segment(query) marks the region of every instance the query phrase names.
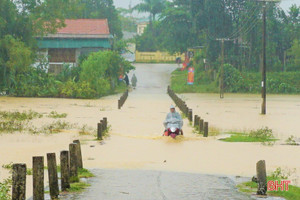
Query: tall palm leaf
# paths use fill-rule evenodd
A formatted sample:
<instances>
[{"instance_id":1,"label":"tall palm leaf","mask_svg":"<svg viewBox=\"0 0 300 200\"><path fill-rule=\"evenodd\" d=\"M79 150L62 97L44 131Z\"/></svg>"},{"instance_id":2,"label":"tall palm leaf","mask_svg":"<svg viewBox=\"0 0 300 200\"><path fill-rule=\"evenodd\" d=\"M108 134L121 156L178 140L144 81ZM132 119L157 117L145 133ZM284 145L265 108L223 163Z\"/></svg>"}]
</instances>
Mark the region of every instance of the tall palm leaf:
<instances>
[{"instance_id":1,"label":"tall palm leaf","mask_svg":"<svg viewBox=\"0 0 300 200\"><path fill-rule=\"evenodd\" d=\"M139 12L150 13L149 20L150 18L150 22L155 20L156 15L160 13L164 10L165 6L166 0L143 0L143 2L139 4L137 4L134 8L133 6L133 10L137 10Z\"/></svg>"}]
</instances>

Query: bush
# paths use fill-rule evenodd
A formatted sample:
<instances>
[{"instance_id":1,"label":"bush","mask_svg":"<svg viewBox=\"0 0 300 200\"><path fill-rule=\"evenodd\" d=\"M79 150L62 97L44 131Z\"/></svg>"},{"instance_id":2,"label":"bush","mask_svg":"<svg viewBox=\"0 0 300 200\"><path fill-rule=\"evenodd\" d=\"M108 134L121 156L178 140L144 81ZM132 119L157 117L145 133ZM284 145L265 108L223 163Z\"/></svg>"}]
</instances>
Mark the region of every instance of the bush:
<instances>
[{"instance_id":1,"label":"bush","mask_svg":"<svg viewBox=\"0 0 300 200\"><path fill-rule=\"evenodd\" d=\"M9 200L11 199L10 194L11 180L5 180L2 182L0 182L0 199L3 200Z\"/></svg>"},{"instance_id":2,"label":"bush","mask_svg":"<svg viewBox=\"0 0 300 200\"><path fill-rule=\"evenodd\" d=\"M120 73L124 72L125 73L134 68L131 64L124 60L117 52L111 51L103 51L101 52L92 53L82 64L82 70L80 76L80 80L86 82L92 90L94 90L97 96L102 96L107 94L111 92L115 89L115 83L118 83L118 78Z\"/></svg>"},{"instance_id":3,"label":"bush","mask_svg":"<svg viewBox=\"0 0 300 200\"><path fill-rule=\"evenodd\" d=\"M36 67L31 67L16 76L13 86L10 90L10 95L28 97L57 97L80 98L96 98L113 93L116 88L115 85L119 84L118 78L121 73L126 73L134 68L129 62L124 60L117 52L111 51L100 51L95 53L91 53L87 58L81 57L80 67L72 67L68 65L64 65L61 73L57 75L49 74L47 71L47 62Z\"/></svg>"},{"instance_id":4,"label":"bush","mask_svg":"<svg viewBox=\"0 0 300 200\"><path fill-rule=\"evenodd\" d=\"M224 67L224 87L225 91L230 92L237 92L243 88L245 86L243 82L243 79L239 71L231 65L229 64L225 64ZM221 72L220 71L219 74L219 78L221 74Z\"/></svg>"},{"instance_id":5,"label":"bush","mask_svg":"<svg viewBox=\"0 0 300 200\"><path fill-rule=\"evenodd\" d=\"M258 130L252 131L249 133L249 137L263 139L273 139L274 137L272 129L270 129L267 127L259 129Z\"/></svg>"}]
</instances>

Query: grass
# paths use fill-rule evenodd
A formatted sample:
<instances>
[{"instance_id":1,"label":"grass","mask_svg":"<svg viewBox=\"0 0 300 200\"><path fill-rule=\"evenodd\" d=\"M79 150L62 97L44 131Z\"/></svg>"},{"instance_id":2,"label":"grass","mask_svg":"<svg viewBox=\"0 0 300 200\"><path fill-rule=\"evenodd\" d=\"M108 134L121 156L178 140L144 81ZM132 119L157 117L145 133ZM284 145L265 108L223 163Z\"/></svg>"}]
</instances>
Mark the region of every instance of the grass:
<instances>
[{"instance_id":1,"label":"grass","mask_svg":"<svg viewBox=\"0 0 300 200\"><path fill-rule=\"evenodd\" d=\"M90 184L83 182L79 182L75 183L71 183L70 186L70 188L66 191L73 193L77 193L82 192L82 191L90 186Z\"/></svg>"},{"instance_id":2,"label":"grass","mask_svg":"<svg viewBox=\"0 0 300 200\"><path fill-rule=\"evenodd\" d=\"M11 181L12 183L11 178L7 179L6 179L1 182L0 183L0 199L3 200L10 200L11 198L10 193L11 183Z\"/></svg>"},{"instance_id":3,"label":"grass","mask_svg":"<svg viewBox=\"0 0 300 200\"><path fill-rule=\"evenodd\" d=\"M79 130L79 135L92 135L96 133L95 129L87 126L88 125L83 125L81 128L76 125L62 120L57 120L38 128L31 123L30 121L34 119L43 117L43 115L39 113L30 110L21 112L17 111L12 112L4 111L0 111L0 133L7 133L24 132L34 134L39 134L44 133L49 134L58 133L64 130L75 128ZM60 118L64 118L68 116L65 112L60 114L55 111L53 111L47 116L55 119Z\"/></svg>"},{"instance_id":4,"label":"grass","mask_svg":"<svg viewBox=\"0 0 300 200\"><path fill-rule=\"evenodd\" d=\"M25 130L27 130L28 122L36 118L41 118L43 115L39 113L29 110L30 111L25 111L21 112L17 111L12 112L6 111L0 111L0 133L3 132L9 133L18 132L16 131L21 132Z\"/></svg>"},{"instance_id":5,"label":"grass","mask_svg":"<svg viewBox=\"0 0 300 200\"><path fill-rule=\"evenodd\" d=\"M296 137L292 135L285 141L287 145L298 145L298 144L295 139L296 139Z\"/></svg>"},{"instance_id":6,"label":"grass","mask_svg":"<svg viewBox=\"0 0 300 200\"><path fill-rule=\"evenodd\" d=\"M231 137L219 139L226 142L263 142L274 141L277 139L267 139L257 138L251 137L244 133L238 133L240 134L236 134L229 136Z\"/></svg>"},{"instance_id":7,"label":"grass","mask_svg":"<svg viewBox=\"0 0 300 200\"><path fill-rule=\"evenodd\" d=\"M220 139L221 141L230 142L260 142L264 143L269 142L273 142L277 140L278 139L275 139L273 134L272 133L272 129L270 129L267 127L252 131L249 133L230 132L231 136L227 138L224 138Z\"/></svg>"},{"instance_id":8,"label":"grass","mask_svg":"<svg viewBox=\"0 0 300 200\"><path fill-rule=\"evenodd\" d=\"M208 84L206 82L205 84L201 84L187 85L187 81L188 73L185 69L185 71L180 71L176 70L172 72L171 83L171 88L174 92L179 93L215 93L219 92L218 86L217 86L215 82L212 82Z\"/></svg>"},{"instance_id":9,"label":"grass","mask_svg":"<svg viewBox=\"0 0 300 200\"><path fill-rule=\"evenodd\" d=\"M78 169L78 177L70 177L70 182L74 182L76 183L71 183L70 188L69 190L68 188L68 192L74 193L78 193L83 191L85 189L91 185L85 182L80 181L80 178L89 178L94 177L94 174L89 171L88 169L82 168L83 169Z\"/></svg>"},{"instance_id":10,"label":"grass","mask_svg":"<svg viewBox=\"0 0 300 200\"><path fill-rule=\"evenodd\" d=\"M3 132L8 133L21 132L26 131L33 134L44 133L56 133L61 131L61 130L70 128L72 126L68 123L60 120L44 126L40 129L37 128L28 122L32 120L37 118L41 118L43 115L39 113L29 110L30 111L25 111L21 112L17 111L12 112L4 111L0 111L0 133ZM60 118L65 116L68 114L62 113L64 114L59 114L53 111L47 117L51 116L53 118Z\"/></svg>"},{"instance_id":11,"label":"grass","mask_svg":"<svg viewBox=\"0 0 300 200\"><path fill-rule=\"evenodd\" d=\"M0 111L0 119L7 120L27 121L37 118L42 118L43 116L43 115L37 112L30 110L29 111L25 111L21 112L17 111L12 112L6 111Z\"/></svg>"},{"instance_id":12,"label":"grass","mask_svg":"<svg viewBox=\"0 0 300 200\"><path fill-rule=\"evenodd\" d=\"M9 170L11 170L13 165L12 161L11 163L7 164L3 164L2 167L3 168Z\"/></svg>"},{"instance_id":13,"label":"grass","mask_svg":"<svg viewBox=\"0 0 300 200\"><path fill-rule=\"evenodd\" d=\"M56 118L54 119L59 118L66 118L67 117L67 113L64 113L60 114L55 111L51 111L49 115L47 116L50 118Z\"/></svg>"},{"instance_id":14,"label":"grass","mask_svg":"<svg viewBox=\"0 0 300 200\"><path fill-rule=\"evenodd\" d=\"M219 135L221 131L220 130L219 128L212 126L209 127L209 131L208 135L211 136L215 136Z\"/></svg>"},{"instance_id":15,"label":"grass","mask_svg":"<svg viewBox=\"0 0 300 200\"><path fill-rule=\"evenodd\" d=\"M80 127L79 131L79 135L91 135L96 134L96 130L92 127L87 127L89 126L85 124L81 127Z\"/></svg>"},{"instance_id":16,"label":"grass","mask_svg":"<svg viewBox=\"0 0 300 200\"><path fill-rule=\"evenodd\" d=\"M50 133L50 134L54 133L58 133L65 129L70 129L72 127L70 123L63 121L60 120L53 122L50 124L43 126L41 132Z\"/></svg>"},{"instance_id":17,"label":"grass","mask_svg":"<svg viewBox=\"0 0 300 200\"><path fill-rule=\"evenodd\" d=\"M288 200L300 200L300 187L289 185L289 190L287 191L267 191L267 194L273 196L282 197ZM273 171L268 177L267 175L267 181L275 181L288 180L291 175L295 173L296 169L293 170L283 169L279 167ZM257 183L252 181L248 181L250 182L245 182L238 185L237 187L239 190L239 191L247 193L256 193L257 191Z\"/></svg>"},{"instance_id":18,"label":"grass","mask_svg":"<svg viewBox=\"0 0 300 200\"><path fill-rule=\"evenodd\" d=\"M33 173L33 172L32 168L27 168L26 171L26 175L32 175Z\"/></svg>"},{"instance_id":19,"label":"grass","mask_svg":"<svg viewBox=\"0 0 300 200\"><path fill-rule=\"evenodd\" d=\"M300 200L300 187L289 185L289 190L287 191L268 191L267 194L273 196L282 197L288 200ZM239 190L240 191L246 193L256 193L257 189L257 183L250 181L248 182L242 183L237 186ZM267 177L268 182L270 180L274 180L274 178L270 176Z\"/></svg>"},{"instance_id":20,"label":"grass","mask_svg":"<svg viewBox=\"0 0 300 200\"><path fill-rule=\"evenodd\" d=\"M78 169L78 174L79 178L90 178L96 176L87 169L83 168L82 169Z\"/></svg>"}]
</instances>

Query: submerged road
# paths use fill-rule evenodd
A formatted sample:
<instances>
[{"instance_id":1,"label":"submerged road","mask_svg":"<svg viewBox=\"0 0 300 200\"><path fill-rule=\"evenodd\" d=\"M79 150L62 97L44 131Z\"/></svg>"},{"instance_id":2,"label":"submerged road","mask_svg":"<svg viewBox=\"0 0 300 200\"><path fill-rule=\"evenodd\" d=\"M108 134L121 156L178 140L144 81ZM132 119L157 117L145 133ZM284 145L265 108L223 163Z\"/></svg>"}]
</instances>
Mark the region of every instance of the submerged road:
<instances>
[{"instance_id":1,"label":"submerged road","mask_svg":"<svg viewBox=\"0 0 300 200\"><path fill-rule=\"evenodd\" d=\"M83 150L83 154L90 158L96 158L93 160L83 161L93 166L98 165L100 169L92 169L96 177L88 180L91 185L91 187L81 194L75 194L62 197L68 200L97 200L101 199L110 200L179 200L187 199L190 200L213 199L217 200L222 199L236 199L245 200L251 198L243 194L239 193L235 187L235 182L227 177L220 176L204 175L193 173L177 172L177 170L182 171L190 171L184 169L202 168L197 164L185 163L184 156L195 156L192 153L188 143L180 142L178 143L167 140L163 140L161 136L163 129L162 123L166 115L169 110L169 106L173 103L166 93L166 89L169 84L170 76L171 72L175 69L176 65L168 65L159 64L155 65L137 64L135 73L138 79L137 89L129 93L129 97L123 108L113 116L121 120L116 120L111 122L113 128L111 137L100 146L96 146L92 152ZM188 122L185 118L184 123L185 137L189 137L192 141L194 136L191 126L188 126ZM131 79L132 73L129 76Z\"/></svg>"},{"instance_id":2,"label":"submerged road","mask_svg":"<svg viewBox=\"0 0 300 200\"><path fill-rule=\"evenodd\" d=\"M236 188L236 182L227 176L209 175L204 174L229 174L234 175L243 173L242 167L231 162L240 160L240 155L236 155L236 149L235 144L230 145L210 139L206 139L193 133L193 129L184 118L184 137L176 140L161 137L164 128L162 123L169 110L169 106L173 103L166 93L166 89L169 84L171 72L175 69L177 65L163 64L136 64L137 89L131 92L121 111L114 108L100 113L99 118L107 117L112 128L110 137L102 142L90 141L82 146L85 167L92 169L96 177L87 180L92 186L82 193L65 196L60 199L69 200L188 200L231 200L235 199L240 200L252 199L252 197L239 193ZM253 173L255 173L255 160L251 161L253 164ZM239 152L249 151L245 149Z\"/></svg>"}]
</instances>

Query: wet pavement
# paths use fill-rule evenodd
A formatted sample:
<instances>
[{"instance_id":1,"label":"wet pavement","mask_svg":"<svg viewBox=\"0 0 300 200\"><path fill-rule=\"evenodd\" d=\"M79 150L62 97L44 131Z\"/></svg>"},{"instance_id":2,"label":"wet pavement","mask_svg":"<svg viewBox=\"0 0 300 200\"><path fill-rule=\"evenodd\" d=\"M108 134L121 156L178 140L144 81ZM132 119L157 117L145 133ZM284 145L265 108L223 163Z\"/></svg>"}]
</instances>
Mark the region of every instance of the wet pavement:
<instances>
[{"instance_id":1,"label":"wet pavement","mask_svg":"<svg viewBox=\"0 0 300 200\"><path fill-rule=\"evenodd\" d=\"M89 180L91 187L81 194L73 194L60 198L66 200L136 200L233 200L231 199L241 200L256 199L245 194L239 193L235 187L235 183L230 177L177 172L157 171L135 170L120 170L98 169L96 170L92 170L96 177Z\"/></svg>"}]
</instances>

